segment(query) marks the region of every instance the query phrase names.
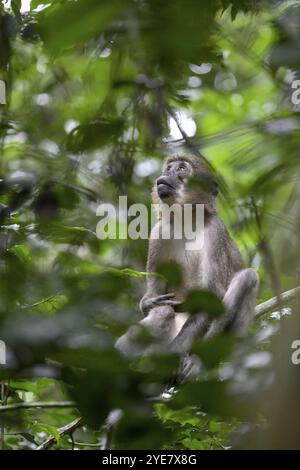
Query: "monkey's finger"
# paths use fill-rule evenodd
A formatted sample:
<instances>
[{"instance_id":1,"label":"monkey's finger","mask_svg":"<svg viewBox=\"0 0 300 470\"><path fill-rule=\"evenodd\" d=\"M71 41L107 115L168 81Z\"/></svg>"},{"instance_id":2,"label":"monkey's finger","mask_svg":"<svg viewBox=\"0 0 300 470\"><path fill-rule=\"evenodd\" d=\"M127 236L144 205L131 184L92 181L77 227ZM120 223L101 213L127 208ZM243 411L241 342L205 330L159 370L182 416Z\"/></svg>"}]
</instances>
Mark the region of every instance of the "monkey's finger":
<instances>
[{"instance_id":1,"label":"monkey's finger","mask_svg":"<svg viewBox=\"0 0 300 470\"><path fill-rule=\"evenodd\" d=\"M173 293L169 293L167 294L163 294L156 297L155 299L159 300L170 299L174 297L176 295Z\"/></svg>"},{"instance_id":2,"label":"monkey's finger","mask_svg":"<svg viewBox=\"0 0 300 470\"><path fill-rule=\"evenodd\" d=\"M153 298L148 299L144 302L143 307L143 311L144 313L148 313L152 308L163 305L170 305L174 306L178 305L177 301L173 301L171 300L175 295L174 293L170 293L168 294L163 294ZM176 303L171 303L174 302Z\"/></svg>"},{"instance_id":3,"label":"monkey's finger","mask_svg":"<svg viewBox=\"0 0 300 470\"><path fill-rule=\"evenodd\" d=\"M182 302L181 301L165 300L161 302L160 305L164 305L177 306L182 304Z\"/></svg>"},{"instance_id":4,"label":"monkey's finger","mask_svg":"<svg viewBox=\"0 0 300 470\"><path fill-rule=\"evenodd\" d=\"M175 295L174 293L170 293L168 294L163 294L153 298L149 299L148 299L147 303L148 303L152 305L159 305L166 300L172 299Z\"/></svg>"}]
</instances>

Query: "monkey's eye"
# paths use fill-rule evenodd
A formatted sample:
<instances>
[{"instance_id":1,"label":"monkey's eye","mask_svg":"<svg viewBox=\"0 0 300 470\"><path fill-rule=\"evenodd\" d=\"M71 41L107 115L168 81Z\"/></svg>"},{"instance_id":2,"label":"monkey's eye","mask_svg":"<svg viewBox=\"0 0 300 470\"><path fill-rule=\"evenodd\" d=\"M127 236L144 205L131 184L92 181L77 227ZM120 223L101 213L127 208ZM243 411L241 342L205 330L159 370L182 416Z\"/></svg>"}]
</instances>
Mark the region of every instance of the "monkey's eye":
<instances>
[{"instance_id":1,"label":"monkey's eye","mask_svg":"<svg viewBox=\"0 0 300 470\"><path fill-rule=\"evenodd\" d=\"M181 165L179 168L179 171L185 171L186 169L185 165Z\"/></svg>"}]
</instances>

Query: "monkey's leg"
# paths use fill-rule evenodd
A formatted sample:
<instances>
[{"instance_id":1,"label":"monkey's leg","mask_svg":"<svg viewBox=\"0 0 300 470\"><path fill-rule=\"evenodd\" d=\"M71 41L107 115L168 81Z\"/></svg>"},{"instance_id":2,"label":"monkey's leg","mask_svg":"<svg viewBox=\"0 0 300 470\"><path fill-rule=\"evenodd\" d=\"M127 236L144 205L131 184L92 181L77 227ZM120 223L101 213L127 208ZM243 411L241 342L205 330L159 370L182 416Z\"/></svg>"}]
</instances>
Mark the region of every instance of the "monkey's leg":
<instances>
[{"instance_id":1,"label":"monkey's leg","mask_svg":"<svg viewBox=\"0 0 300 470\"><path fill-rule=\"evenodd\" d=\"M173 342L172 347L173 350L182 354L189 351L195 339L202 336L206 340L225 330L231 329L238 335L244 334L247 330L254 316L254 310L256 302L259 283L258 274L252 269L245 269L237 273L232 280L223 300L225 308L225 313L220 317L209 323L208 318L200 320L198 315L189 317L182 329ZM175 380L177 384L191 376L198 376L201 372L201 363L197 356L186 354L183 360L178 374Z\"/></svg>"},{"instance_id":2,"label":"monkey's leg","mask_svg":"<svg viewBox=\"0 0 300 470\"><path fill-rule=\"evenodd\" d=\"M235 274L223 299L225 309L225 313L220 317L211 322L206 314L191 315L187 320L183 327L171 344L172 350L181 354L186 353L189 351L195 339L199 337L203 337L207 339L221 332L230 328L237 334L241 335L245 333L254 316L254 309L256 301L259 282L258 276L255 270L251 269L244 269Z\"/></svg>"},{"instance_id":3,"label":"monkey's leg","mask_svg":"<svg viewBox=\"0 0 300 470\"><path fill-rule=\"evenodd\" d=\"M180 366L178 371L176 375L173 380L173 385L178 385L184 381L188 378L194 378L199 377L204 369L200 359L197 355L193 354L185 354L181 360Z\"/></svg>"},{"instance_id":4,"label":"monkey's leg","mask_svg":"<svg viewBox=\"0 0 300 470\"><path fill-rule=\"evenodd\" d=\"M213 321L205 335L205 339L209 339L222 331L230 329L235 332L238 336L245 334L254 316L254 312L259 284L259 279L255 270L250 268L239 271L235 274L223 299L225 309L225 313L220 317Z\"/></svg>"},{"instance_id":5,"label":"monkey's leg","mask_svg":"<svg viewBox=\"0 0 300 470\"><path fill-rule=\"evenodd\" d=\"M188 317L182 328L175 338L171 344L171 350L176 353L183 354L187 353L190 349L195 339L199 337L203 337L207 331L209 326L209 322L208 317L204 312L200 314L194 314Z\"/></svg>"},{"instance_id":6,"label":"monkey's leg","mask_svg":"<svg viewBox=\"0 0 300 470\"><path fill-rule=\"evenodd\" d=\"M137 324L130 327L125 334L120 337L115 344L116 349L128 357L139 357L143 355L158 351L163 351L175 335L177 323L176 318L176 314L172 306L166 305L156 307L151 310L148 315ZM153 340L150 344L143 336L143 329L147 330Z\"/></svg>"}]
</instances>

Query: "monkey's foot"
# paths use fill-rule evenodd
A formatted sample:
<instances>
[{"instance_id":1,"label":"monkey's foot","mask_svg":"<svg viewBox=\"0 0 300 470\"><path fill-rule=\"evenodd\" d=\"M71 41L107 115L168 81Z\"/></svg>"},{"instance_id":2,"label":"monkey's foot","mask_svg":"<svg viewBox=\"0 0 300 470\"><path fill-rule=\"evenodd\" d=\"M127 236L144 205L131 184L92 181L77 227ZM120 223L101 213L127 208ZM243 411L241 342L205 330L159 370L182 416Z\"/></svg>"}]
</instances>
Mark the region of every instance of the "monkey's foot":
<instances>
[{"instance_id":1,"label":"monkey's foot","mask_svg":"<svg viewBox=\"0 0 300 470\"><path fill-rule=\"evenodd\" d=\"M175 379L177 385L183 382L188 379L194 379L200 376L203 371L203 366L199 357L193 354L188 354L186 355L185 355L181 362L180 366L179 371Z\"/></svg>"}]
</instances>

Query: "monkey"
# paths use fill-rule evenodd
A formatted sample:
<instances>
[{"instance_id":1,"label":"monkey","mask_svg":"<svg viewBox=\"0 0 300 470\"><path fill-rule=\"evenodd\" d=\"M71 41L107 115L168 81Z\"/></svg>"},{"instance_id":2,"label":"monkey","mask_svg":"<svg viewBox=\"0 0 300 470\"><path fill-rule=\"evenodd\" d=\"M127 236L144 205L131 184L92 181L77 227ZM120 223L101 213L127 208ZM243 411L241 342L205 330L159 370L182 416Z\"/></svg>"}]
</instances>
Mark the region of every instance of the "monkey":
<instances>
[{"instance_id":1,"label":"monkey","mask_svg":"<svg viewBox=\"0 0 300 470\"><path fill-rule=\"evenodd\" d=\"M216 207L217 185L211 170L204 160L193 155L175 155L166 159L162 174L157 178L152 191L152 201L157 208L165 204L170 207L175 203L183 208L185 204L191 204L193 208L198 204L202 204L204 208L204 218L203 243L199 249L187 251L184 237L177 239L172 231L169 239L165 239L161 236L164 225L168 223L172 226L172 220L166 221L164 215L160 213L158 220L150 233L147 264L147 290L140 302L140 309L144 317L138 324L132 327L117 341L116 346L123 353L134 356L155 350L155 345L164 345L167 350L178 354L182 357L188 354L195 340L199 338L207 340L222 332L229 329L240 337L246 333L253 318L259 284L258 274L255 270L244 266L240 252L231 237L224 223L219 216ZM184 312L176 312L189 292L194 289L205 289L213 292L223 301L224 311L222 315L212 319L204 312L188 315ZM160 263L169 261L175 262L181 267L183 275L182 285L175 292L171 292L166 282L162 281L160 277L153 275ZM145 349L138 345L139 328L146 327L154 339L152 347Z\"/></svg>"}]
</instances>

